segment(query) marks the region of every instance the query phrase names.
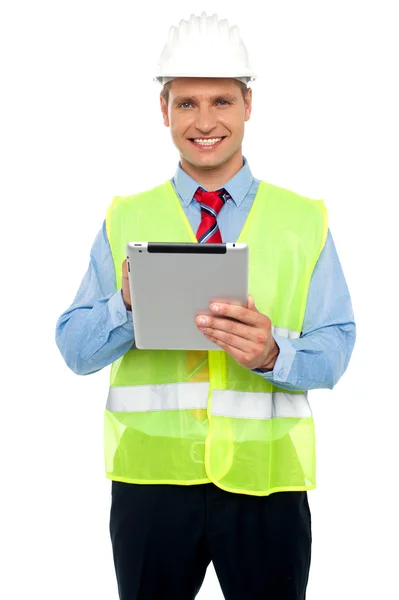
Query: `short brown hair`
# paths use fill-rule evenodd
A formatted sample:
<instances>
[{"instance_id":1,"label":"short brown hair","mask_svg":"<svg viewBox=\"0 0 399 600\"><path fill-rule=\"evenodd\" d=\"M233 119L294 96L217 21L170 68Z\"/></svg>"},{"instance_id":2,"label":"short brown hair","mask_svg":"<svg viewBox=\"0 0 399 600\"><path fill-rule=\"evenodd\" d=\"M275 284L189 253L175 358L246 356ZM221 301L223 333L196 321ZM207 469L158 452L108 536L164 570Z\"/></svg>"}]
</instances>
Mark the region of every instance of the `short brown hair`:
<instances>
[{"instance_id":1,"label":"short brown hair","mask_svg":"<svg viewBox=\"0 0 399 600\"><path fill-rule=\"evenodd\" d=\"M161 96L165 101L166 105L168 105L169 97L169 92L170 86L172 82L171 81L167 83L163 86L163 87L160 94ZM249 87L248 89L247 84L242 82L243 81L236 80L239 85L244 100L245 100L248 93Z\"/></svg>"}]
</instances>

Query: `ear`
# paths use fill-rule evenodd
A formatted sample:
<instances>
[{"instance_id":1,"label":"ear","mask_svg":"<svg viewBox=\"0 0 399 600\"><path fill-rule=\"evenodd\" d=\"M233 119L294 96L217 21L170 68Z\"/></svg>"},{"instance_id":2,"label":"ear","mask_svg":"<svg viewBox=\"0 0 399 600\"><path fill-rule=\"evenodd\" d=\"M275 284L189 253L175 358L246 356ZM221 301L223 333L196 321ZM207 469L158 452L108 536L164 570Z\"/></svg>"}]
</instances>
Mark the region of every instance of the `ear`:
<instances>
[{"instance_id":1,"label":"ear","mask_svg":"<svg viewBox=\"0 0 399 600\"><path fill-rule=\"evenodd\" d=\"M168 107L166 103L164 98L160 95L160 103L161 111L163 119L164 125L168 127L170 126L170 123L168 113Z\"/></svg>"},{"instance_id":2,"label":"ear","mask_svg":"<svg viewBox=\"0 0 399 600\"><path fill-rule=\"evenodd\" d=\"M245 109L245 121L248 121L250 118L252 110L252 90L253 89L249 88L248 89L247 95L244 101Z\"/></svg>"}]
</instances>

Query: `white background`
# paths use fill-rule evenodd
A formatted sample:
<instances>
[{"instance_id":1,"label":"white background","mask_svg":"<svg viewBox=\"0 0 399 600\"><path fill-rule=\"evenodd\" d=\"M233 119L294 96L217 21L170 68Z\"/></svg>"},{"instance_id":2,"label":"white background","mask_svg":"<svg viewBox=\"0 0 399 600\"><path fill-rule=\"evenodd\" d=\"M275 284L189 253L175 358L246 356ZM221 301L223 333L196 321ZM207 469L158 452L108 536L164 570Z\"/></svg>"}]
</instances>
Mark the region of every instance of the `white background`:
<instances>
[{"instance_id":1,"label":"white background","mask_svg":"<svg viewBox=\"0 0 399 600\"><path fill-rule=\"evenodd\" d=\"M394 4L382 1L228 2L223 1L142 3L125 0L12 1L3 3L0 14L1 98L2 301L1 482L1 561L0 596L5 599L118 599L109 534L110 483L104 476L102 441L103 412L108 388L108 368L92 376L79 377L67 369L54 342L55 323L60 313L70 305L88 265L90 249L112 197L148 189L174 175L179 156L160 117L158 86L151 80L170 25L205 9L238 25L260 79L253 84L253 116L247 125L244 149L254 176L311 197L324 199L329 210L331 229L351 292L358 329L358 339L350 367L335 389L313 392L310 397L316 421L318 445L318 489L309 494L313 520L313 557L307 599L397 598L398 480L397 292L398 112L398 40ZM223 598L211 566L198 599Z\"/></svg>"}]
</instances>

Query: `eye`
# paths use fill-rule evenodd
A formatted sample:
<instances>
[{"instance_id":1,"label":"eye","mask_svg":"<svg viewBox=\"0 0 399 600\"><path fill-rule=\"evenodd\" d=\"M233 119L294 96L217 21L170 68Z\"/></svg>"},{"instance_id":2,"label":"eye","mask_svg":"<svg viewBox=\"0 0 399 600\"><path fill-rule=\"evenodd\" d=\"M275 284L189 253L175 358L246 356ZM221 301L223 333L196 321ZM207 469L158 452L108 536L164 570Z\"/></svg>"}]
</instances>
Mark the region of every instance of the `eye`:
<instances>
[{"instance_id":1,"label":"eye","mask_svg":"<svg viewBox=\"0 0 399 600\"><path fill-rule=\"evenodd\" d=\"M226 103L223 105L227 105L231 104L229 101L225 100L219 100L218 102L219 104L223 102L224 103Z\"/></svg>"},{"instance_id":2,"label":"eye","mask_svg":"<svg viewBox=\"0 0 399 600\"><path fill-rule=\"evenodd\" d=\"M180 104L179 103L178 107L181 108L185 106L186 105L191 105L191 103L189 102L184 102Z\"/></svg>"}]
</instances>

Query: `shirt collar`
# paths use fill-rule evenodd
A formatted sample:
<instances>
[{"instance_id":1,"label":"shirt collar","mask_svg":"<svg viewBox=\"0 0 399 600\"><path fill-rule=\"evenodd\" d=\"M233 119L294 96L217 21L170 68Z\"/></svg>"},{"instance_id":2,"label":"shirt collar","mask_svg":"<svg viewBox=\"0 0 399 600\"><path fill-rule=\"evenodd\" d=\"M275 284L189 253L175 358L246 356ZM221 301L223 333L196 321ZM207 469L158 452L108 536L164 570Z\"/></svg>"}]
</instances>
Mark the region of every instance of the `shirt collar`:
<instances>
[{"instance_id":1,"label":"shirt collar","mask_svg":"<svg viewBox=\"0 0 399 600\"><path fill-rule=\"evenodd\" d=\"M224 185L220 188L225 188L237 206L239 207L248 193L253 181L253 176L248 163L247 159L243 156L244 163L241 169ZM180 161L173 179L174 184L177 192L181 198L183 203L186 207L190 204L199 185L195 180L182 169Z\"/></svg>"}]
</instances>

